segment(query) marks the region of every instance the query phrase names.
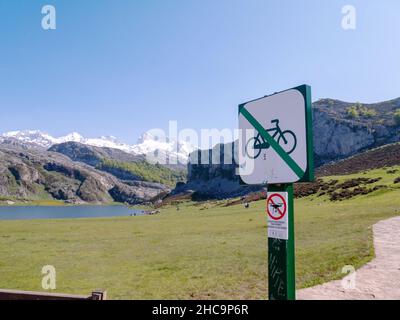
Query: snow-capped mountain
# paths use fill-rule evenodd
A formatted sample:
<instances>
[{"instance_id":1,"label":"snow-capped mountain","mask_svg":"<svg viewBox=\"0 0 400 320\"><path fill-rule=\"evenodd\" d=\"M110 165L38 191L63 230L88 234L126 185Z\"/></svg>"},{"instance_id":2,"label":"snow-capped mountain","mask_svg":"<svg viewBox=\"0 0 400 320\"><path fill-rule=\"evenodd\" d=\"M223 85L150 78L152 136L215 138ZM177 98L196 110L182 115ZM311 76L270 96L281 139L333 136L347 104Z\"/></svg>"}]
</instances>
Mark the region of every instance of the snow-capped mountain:
<instances>
[{"instance_id":1,"label":"snow-capped mountain","mask_svg":"<svg viewBox=\"0 0 400 320\"><path fill-rule=\"evenodd\" d=\"M169 159L169 163L177 163L187 164L189 154L196 149L195 147L186 142L177 141L167 138L160 140L155 137L147 132L142 135L138 140L137 144L132 146L131 153L136 154L149 155L148 159L151 161L153 157L150 155L154 155L161 159Z\"/></svg>"},{"instance_id":2,"label":"snow-capped mountain","mask_svg":"<svg viewBox=\"0 0 400 320\"><path fill-rule=\"evenodd\" d=\"M137 144L131 145L121 142L116 137L110 136L102 136L98 138L86 138L78 133L74 132L62 137L54 137L44 132L37 130L26 130L24 131L13 131L1 134L0 137L0 142L10 139L14 139L22 143L48 149L53 145L68 142L77 142L88 145L99 147L105 147L118 149L136 155L148 155L150 160L155 157L151 155L155 155L159 158L161 154L165 158L169 159L169 163L174 160L181 164L187 164L189 153L195 150L196 148L186 142L179 142L169 139L158 140L158 139L149 133L144 133L139 139Z\"/></svg>"},{"instance_id":3,"label":"snow-capped mountain","mask_svg":"<svg viewBox=\"0 0 400 320\"><path fill-rule=\"evenodd\" d=\"M4 132L1 136L2 140L11 138L19 141L23 143L31 144L46 148L50 147L52 145L57 143L55 138L45 133L41 132L37 130L27 130L25 131L13 131L5 133Z\"/></svg>"}]
</instances>

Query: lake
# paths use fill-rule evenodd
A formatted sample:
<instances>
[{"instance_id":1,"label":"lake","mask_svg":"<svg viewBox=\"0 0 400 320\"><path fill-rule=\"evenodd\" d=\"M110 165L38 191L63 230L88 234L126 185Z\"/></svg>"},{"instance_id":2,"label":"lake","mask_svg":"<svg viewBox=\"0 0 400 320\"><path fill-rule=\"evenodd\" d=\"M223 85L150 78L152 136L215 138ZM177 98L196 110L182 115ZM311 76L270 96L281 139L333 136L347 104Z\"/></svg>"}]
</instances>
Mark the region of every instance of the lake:
<instances>
[{"instance_id":1,"label":"lake","mask_svg":"<svg viewBox=\"0 0 400 320\"><path fill-rule=\"evenodd\" d=\"M21 220L44 219L61 219L78 218L113 217L136 215L136 216L143 215L143 211L129 208L125 206L0 206L0 220Z\"/></svg>"}]
</instances>

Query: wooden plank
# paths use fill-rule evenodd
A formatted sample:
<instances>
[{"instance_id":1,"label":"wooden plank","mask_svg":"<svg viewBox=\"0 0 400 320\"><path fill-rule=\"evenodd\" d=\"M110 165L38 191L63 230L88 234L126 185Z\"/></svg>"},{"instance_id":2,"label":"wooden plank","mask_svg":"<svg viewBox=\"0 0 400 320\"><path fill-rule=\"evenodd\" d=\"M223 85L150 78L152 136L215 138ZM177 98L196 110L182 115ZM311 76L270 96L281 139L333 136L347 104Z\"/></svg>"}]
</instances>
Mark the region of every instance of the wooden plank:
<instances>
[{"instance_id":1,"label":"wooden plank","mask_svg":"<svg viewBox=\"0 0 400 320\"><path fill-rule=\"evenodd\" d=\"M93 291L91 295L87 296L81 295L76 295L56 293L38 292L32 291L10 290L4 289L0 289L0 300L106 300L106 291L100 290Z\"/></svg>"}]
</instances>

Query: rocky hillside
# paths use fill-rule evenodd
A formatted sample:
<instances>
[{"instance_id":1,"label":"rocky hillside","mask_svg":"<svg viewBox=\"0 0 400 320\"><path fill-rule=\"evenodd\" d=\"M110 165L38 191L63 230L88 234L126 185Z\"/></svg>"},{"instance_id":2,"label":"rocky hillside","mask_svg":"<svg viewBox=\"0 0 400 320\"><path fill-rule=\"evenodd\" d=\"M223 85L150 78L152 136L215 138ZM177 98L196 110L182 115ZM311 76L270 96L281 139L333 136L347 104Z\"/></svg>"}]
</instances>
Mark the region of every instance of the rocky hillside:
<instances>
[{"instance_id":1,"label":"rocky hillside","mask_svg":"<svg viewBox=\"0 0 400 320\"><path fill-rule=\"evenodd\" d=\"M400 99L374 104L347 103L337 100L327 99L319 100L313 104L314 155L315 163L317 167L330 162L347 158L370 149L394 142L400 141ZM221 155L221 164L206 165L200 165L193 161L189 160L188 169L188 184L181 184L174 190L173 194L188 192L192 193L195 198L226 198L244 194L254 190L247 187L240 186L235 164L226 164L222 161L225 155ZM232 143L224 146L217 146L213 149L222 148L224 153L228 153L228 158L233 154ZM211 158L213 153L211 149Z\"/></svg>"},{"instance_id":2,"label":"rocky hillside","mask_svg":"<svg viewBox=\"0 0 400 320\"><path fill-rule=\"evenodd\" d=\"M57 152L68 156L71 160L76 161L82 162L92 166L96 166L100 164L103 159L106 159L124 162L134 162L141 161L145 160L145 156L141 155L134 155L123 151L118 149L105 147L99 147L87 145L77 142L67 142L58 144L51 146L48 150L53 152Z\"/></svg>"},{"instance_id":3,"label":"rocky hillside","mask_svg":"<svg viewBox=\"0 0 400 320\"><path fill-rule=\"evenodd\" d=\"M313 120L315 161L317 166L332 161L349 157L362 151L377 147L386 144L400 141L400 98L394 100L373 104L349 103L331 99L323 99L318 101L313 104Z\"/></svg>"},{"instance_id":4,"label":"rocky hillside","mask_svg":"<svg viewBox=\"0 0 400 320\"><path fill-rule=\"evenodd\" d=\"M234 159L233 154L237 148L237 144L230 143L225 145L221 144L215 146L210 152L206 151L198 151L191 154L188 167L188 180L186 184L178 184L172 194L173 195L181 193L191 193L193 200L202 200L210 198L218 198L220 199L240 196L254 190L258 189L240 186L239 178L236 174L236 166L233 160ZM219 164L198 164L206 157L212 158L214 154L219 154L215 151L218 151L221 156ZM231 159L231 163L226 163L225 159ZM195 162L196 157L199 161Z\"/></svg>"},{"instance_id":5,"label":"rocky hillside","mask_svg":"<svg viewBox=\"0 0 400 320\"><path fill-rule=\"evenodd\" d=\"M77 162L66 156L56 152L22 148L21 146L0 144L0 198L4 199L23 200L56 199L71 203L108 203L112 201L136 204L149 201L155 197L168 193L170 189L162 184L140 181L124 181L111 174L99 170L82 162Z\"/></svg>"},{"instance_id":6,"label":"rocky hillside","mask_svg":"<svg viewBox=\"0 0 400 320\"><path fill-rule=\"evenodd\" d=\"M186 169L174 168L150 163L146 161L146 156L142 155L134 155L118 149L103 147L97 147L75 142L67 142L49 147L49 151L61 153L67 156L72 160L82 162L94 167L99 170L107 172L123 180L158 182L173 187L180 181L186 181Z\"/></svg>"}]
</instances>

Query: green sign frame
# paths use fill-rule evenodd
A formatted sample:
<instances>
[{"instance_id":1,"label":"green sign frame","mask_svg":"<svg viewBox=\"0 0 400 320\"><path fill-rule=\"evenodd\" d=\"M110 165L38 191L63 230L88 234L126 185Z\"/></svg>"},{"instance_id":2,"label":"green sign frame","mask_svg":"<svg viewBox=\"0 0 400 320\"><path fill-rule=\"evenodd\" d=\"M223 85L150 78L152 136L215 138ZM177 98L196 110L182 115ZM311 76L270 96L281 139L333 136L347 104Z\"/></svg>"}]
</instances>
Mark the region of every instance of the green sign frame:
<instances>
[{"instance_id":1,"label":"green sign frame","mask_svg":"<svg viewBox=\"0 0 400 320\"><path fill-rule=\"evenodd\" d=\"M239 105L239 115L242 114L253 126L257 131L271 146L296 174L300 179L294 182L310 182L314 181L314 166L313 143L312 107L311 92L311 87L308 85L303 85L282 91L243 103ZM267 132L263 127L247 110L245 106L249 103L288 91L291 90L296 90L300 92L304 99L305 110L306 144L307 166L304 172ZM240 184L247 185L240 176L239 177Z\"/></svg>"}]
</instances>

